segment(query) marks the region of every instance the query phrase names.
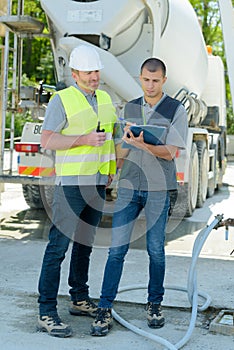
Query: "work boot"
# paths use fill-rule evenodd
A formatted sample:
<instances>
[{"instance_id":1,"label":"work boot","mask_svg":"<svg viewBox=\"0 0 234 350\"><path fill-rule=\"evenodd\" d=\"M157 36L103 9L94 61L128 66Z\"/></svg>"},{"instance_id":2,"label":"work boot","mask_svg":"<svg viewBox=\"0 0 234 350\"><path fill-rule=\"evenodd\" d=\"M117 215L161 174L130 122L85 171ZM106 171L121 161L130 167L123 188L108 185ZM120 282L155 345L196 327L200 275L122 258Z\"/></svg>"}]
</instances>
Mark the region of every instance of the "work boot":
<instances>
[{"instance_id":1,"label":"work boot","mask_svg":"<svg viewBox=\"0 0 234 350\"><path fill-rule=\"evenodd\" d=\"M70 306L69 311L71 315L80 316L84 315L88 316L95 317L97 312L97 306L94 302L89 299L87 299L83 301L72 301Z\"/></svg>"},{"instance_id":2,"label":"work boot","mask_svg":"<svg viewBox=\"0 0 234 350\"><path fill-rule=\"evenodd\" d=\"M147 312L147 318L148 326L151 328L160 328L164 326L165 320L161 309L161 305L150 302L149 301L146 308Z\"/></svg>"},{"instance_id":3,"label":"work boot","mask_svg":"<svg viewBox=\"0 0 234 350\"><path fill-rule=\"evenodd\" d=\"M90 333L93 336L105 336L113 326L113 319L110 308L98 308L96 317L94 322L92 323Z\"/></svg>"},{"instance_id":4,"label":"work boot","mask_svg":"<svg viewBox=\"0 0 234 350\"><path fill-rule=\"evenodd\" d=\"M70 326L62 322L58 315L54 315L56 316L40 316L38 317L38 321L37 330L41 332L47 332L49 335L63 338L68 337L72 335L72 330Z\"/></svg>"}]
</instances>

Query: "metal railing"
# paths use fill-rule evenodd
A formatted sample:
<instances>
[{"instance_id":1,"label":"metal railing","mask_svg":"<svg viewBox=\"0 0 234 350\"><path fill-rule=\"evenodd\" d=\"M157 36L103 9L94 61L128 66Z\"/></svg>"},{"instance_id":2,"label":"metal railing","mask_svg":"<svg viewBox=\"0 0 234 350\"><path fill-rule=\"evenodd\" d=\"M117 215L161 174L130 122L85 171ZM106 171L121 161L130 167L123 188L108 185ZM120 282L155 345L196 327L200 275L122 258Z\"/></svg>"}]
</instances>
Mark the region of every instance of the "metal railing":
<instances>
[{"instance_id":1,"label":"metal railing","mask_svg":"<svg viewBox=\"0 0 234 350\"><path fill-rule=\"evenodd\" d=\"M20 92L22 72L23 39L30 35L41 35L43 28L43 24L29 16L24 16L24 0L18 0L17 9L17 14L13 13L12 4L12 0L7 0L7 8L6 15L0 17L0 23L5 24L5 34L4 45L0 46L1 56L1 69L0 90L3 92L0 96L0 172L0 182L9 182L9 179L12 174L13 159L15 132L15 116L20 98ZM6 142L7 140L9 143L9 151L10 153L8 170L5 172L6 167L4 165L4 153ZM9 127L6 127L7 117L8 112L10 116L10 123ZM9 132L10 137L6 138L6 132ZM13 42L13 47L9 47L11 42ZM6 181L4 181L4 175L8 175L5 177Z\"/></svg>"},{"instance_id":2,"label":"metal railing","mask_svg":"<svg viewBox=\"0 0 234 350\"><path fill-rule=\"evenodd\" d=\"M7 130L10 134L9 141L9 148L10 156L8 170L8 175L12 175L13 156L14 146L15 124L15 114L18 101L19 91L18 87L20 86L21 75L22 55L22 40L18 34L12 33L6 24L5 35L5 40L3 48L2 46L3 54L3 60L1 69L2 73L2 97L1 106L2 104L1 113L1 136L0 171L1 176L4 172L4 153L6 140L5 137ZM17 16L23 15L24 0L18 0L17 12ZM7 14L6 19L12 15L12 1L8 0L7 7ZM7 114L8 110L10 114L10 126L6 128ZM13 34L13 49L10 45L10 40ZM9 79L11 78L12 82L10 87Z\"/></svg>"}]
</instances>

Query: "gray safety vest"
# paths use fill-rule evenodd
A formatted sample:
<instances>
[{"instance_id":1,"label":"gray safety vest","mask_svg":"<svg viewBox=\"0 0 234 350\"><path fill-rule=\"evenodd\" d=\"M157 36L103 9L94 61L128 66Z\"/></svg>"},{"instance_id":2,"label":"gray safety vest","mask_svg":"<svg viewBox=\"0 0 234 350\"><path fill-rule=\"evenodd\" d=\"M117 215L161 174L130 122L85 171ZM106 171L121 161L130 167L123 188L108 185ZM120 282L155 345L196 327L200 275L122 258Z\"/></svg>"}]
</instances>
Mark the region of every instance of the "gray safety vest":
<instances>
[{"instance_id":1,"label":"gray safety vest","mask_svg":"<svg viewBox=\"0 0 234 350\"><path fill-rule=\"evenodd\" d=\"M176 172L176 168L174 160L169 161L152 155L147 152L137 149L130 151L128 156L125 160L120 175L119 187L131 188L132 187L137 190L150 191L173 190L177 188ZM158 105L149 120L148 124L171 127L169 126L173 119L177 109L181 103L177 100L167 96ZM129 121L138 124L143 124L142 111L143 108L142 103L142 96L140 98L130 101L126 104L124 112L124 118ZM121 181L125 179L128 181Z\"/></svg>"}]
</instances>

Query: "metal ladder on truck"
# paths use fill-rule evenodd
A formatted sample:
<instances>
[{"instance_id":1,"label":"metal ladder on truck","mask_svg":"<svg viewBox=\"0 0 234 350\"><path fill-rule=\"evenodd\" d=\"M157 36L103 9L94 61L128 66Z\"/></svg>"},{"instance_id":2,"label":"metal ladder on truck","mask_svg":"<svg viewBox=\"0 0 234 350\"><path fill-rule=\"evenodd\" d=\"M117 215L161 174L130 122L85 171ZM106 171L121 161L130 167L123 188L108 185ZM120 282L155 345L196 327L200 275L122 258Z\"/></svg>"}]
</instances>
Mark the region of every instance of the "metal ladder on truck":
<instances>
[{"instance_id":1,"label":"metal ladder on truck","mask_svg":"<svg viewBox=\"0 0 234 350\"><path fill-rule=\"evenodd\" d=\"M1 143L0 156L0 182L15 182L10 180L13 170L14 135L15 133L15 115L17 110L17 106L19 101L22 71L22 61L23 39L29 36L38 35L42 33L44 26L43 24L30 16L24 16L24 0L18 0L17 13L13 13L12 0L1 0L0 15L3 14L0 18L0 23L4 29L5 34L4 45L0 46L1 54L1 70L0 89L2 92L0 98L0 139ZM4 163L5 144L8 140L9 144L9 156L7 167ZM6 122L8 113L10 116L10 127L6 127ZM6 133L8 130L10 137L6 140ZM10 43L13 43L12 47L10 47Z\"/></svg>"}]
</instances>

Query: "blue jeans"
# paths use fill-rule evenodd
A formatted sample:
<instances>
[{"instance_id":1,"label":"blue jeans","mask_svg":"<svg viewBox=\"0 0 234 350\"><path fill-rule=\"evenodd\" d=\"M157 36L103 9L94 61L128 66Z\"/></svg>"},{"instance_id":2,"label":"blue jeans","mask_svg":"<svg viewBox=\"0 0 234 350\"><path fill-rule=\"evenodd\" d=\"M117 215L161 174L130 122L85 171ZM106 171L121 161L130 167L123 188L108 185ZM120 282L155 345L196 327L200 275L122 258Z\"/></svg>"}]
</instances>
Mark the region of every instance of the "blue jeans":
<instances>
[{"instance_id":1,"label":"blue jeans","mask_svg":"<svg viewBox=\"0 0 234 350\"><path fill-rule=\"evenodd\" d=\"M73 240L73 244L70 265L70 269L68 281L70 288L71 300L76 301L84 300L88 297L89 287L87 284L88 278L89 261L97 225L98 225L101 219L105 195L105 186L56 186L54 195L52 224L49 234L49 240L45 252L39 282L39 299L38 297L40 315L57 315L57 297L60 280L60 274L61 264L65 257L71 239Z\"/></svg>"},{"instance_id":2,"label":"blue jeans","mask_svg":"<svg viewBox=\"0 0 234 350\"><path fill-rule=\"evenodd\" d=\"M149 269L148 300L150 302L159 303L163 300L164 290L163 286L165 273L165 252L164 248L165 236L165 230L168 216L169 204L169 195L167 191L154 191L150 192L144 191L139 191L120 188L118 192L118 197L113 218L112 241L105 269L100 299L99 303L99 307L106 308L111 308L117 293L120 280L123 268L124 258L128 251L134 224L142 209L144 208L146 220L146 230L147 250L149 257Z\"/></svg>"}]
</instances>

